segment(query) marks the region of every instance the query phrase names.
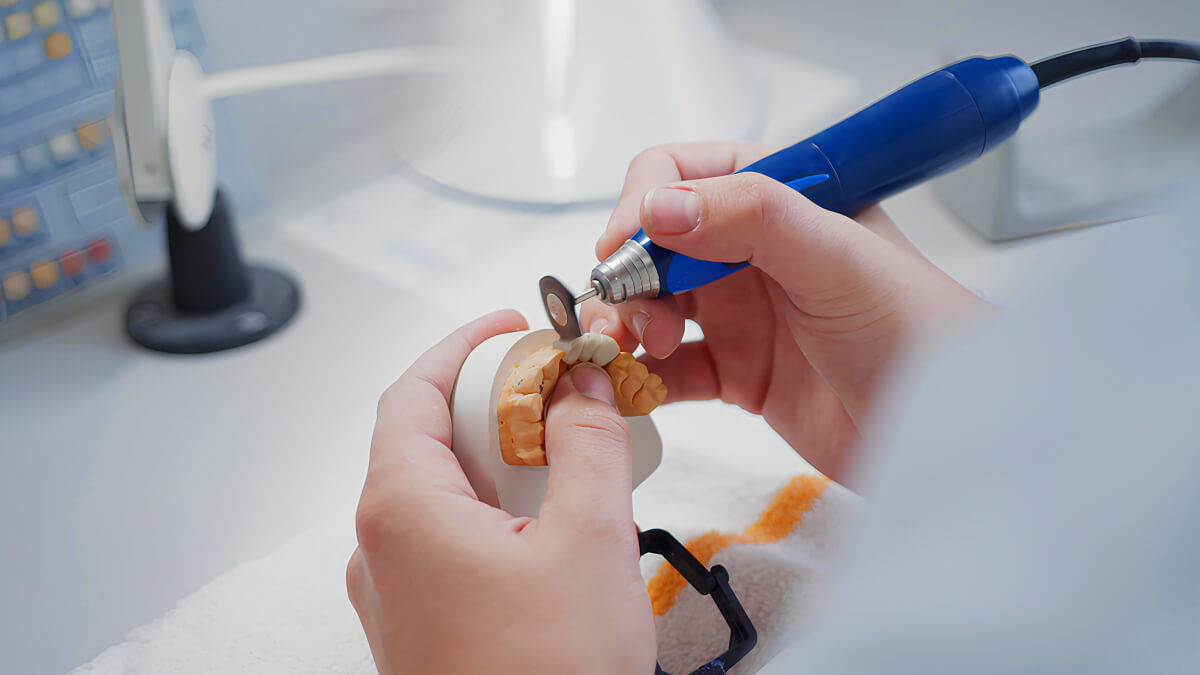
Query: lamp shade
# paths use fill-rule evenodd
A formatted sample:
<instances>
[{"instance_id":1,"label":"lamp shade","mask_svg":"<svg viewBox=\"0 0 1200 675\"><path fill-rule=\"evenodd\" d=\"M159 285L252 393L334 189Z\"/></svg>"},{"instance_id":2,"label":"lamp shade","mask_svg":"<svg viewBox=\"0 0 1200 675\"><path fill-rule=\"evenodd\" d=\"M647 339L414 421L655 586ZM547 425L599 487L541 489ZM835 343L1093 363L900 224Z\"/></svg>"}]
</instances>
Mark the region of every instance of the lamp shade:
<instances>
[{"instance_id":1,"label":"lamp shade","mask_svg":"<svg viewBox=\"0 0 1200 675\"><path fill-rule=\"evenodd\" d=\"M749 71L711 6L703 0L520 0L504 3L503 17L496 17L491 37L477 42L471 67L459 73L429 78L422 86L416 110L394 128L393 141L400 156L416 170L439 183L479 197L524 203L563 204L614 199L630 160L642 149L670 141L757 138L767 109L767 86ZM456 8L466 23L479 20L480 3L466 3Z\"/></svg>"}]
</instances>

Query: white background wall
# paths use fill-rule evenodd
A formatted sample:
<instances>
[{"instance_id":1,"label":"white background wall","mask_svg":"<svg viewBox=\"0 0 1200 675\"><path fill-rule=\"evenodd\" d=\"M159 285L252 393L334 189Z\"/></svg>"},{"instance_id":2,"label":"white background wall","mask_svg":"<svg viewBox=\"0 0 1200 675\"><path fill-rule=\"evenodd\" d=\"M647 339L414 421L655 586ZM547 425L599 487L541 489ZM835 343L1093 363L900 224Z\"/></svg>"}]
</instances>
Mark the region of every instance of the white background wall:
<instances>
[{"instance_id":1,"label":"white background wall","mask_svg":"<svg viewBox=\"0 0 1200 675\"><path fill-rule=\"evenodd\" d=\"M716 7L737 38L848 71L863 81L864 103L960 56L1010 53L1031 60L1090 43L1128 36L1200 39L1200 2L1185 0L937 0L810 2L798 0L723 0ZM406 113L421 104L412 76L269 92L218 104L230 110L246 147L246 156L273 202L319 197L322 187L332 192L397 162L384 137L388 124L403 123ZM341 0L334 2L195 0L209 43L209 61L215 69L276 62L375 47L469 41L503 30L517 3L535 0ZM1100 127L1146 112L1197 70L1189 64L1161 63L1074 82L1054 92L1022 131L1025 136ZM336 153L354 143L354 158L347 160Z\"/></svg>"}]
</instances>

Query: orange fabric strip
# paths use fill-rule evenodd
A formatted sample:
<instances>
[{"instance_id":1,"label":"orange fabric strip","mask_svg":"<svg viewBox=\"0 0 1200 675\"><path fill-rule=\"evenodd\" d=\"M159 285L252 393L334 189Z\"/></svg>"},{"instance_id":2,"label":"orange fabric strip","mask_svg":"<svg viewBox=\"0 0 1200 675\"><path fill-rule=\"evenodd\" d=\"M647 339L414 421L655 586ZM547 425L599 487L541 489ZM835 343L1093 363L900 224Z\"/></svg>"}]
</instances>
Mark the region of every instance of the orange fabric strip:
<instances>
[{"instance_id":1,"label":"orange fabric strip","mask_svg":"<svg viewBox=\"0 0 1200 675\"><path fill-rule=\"evenodd\" d=\"M778 541L792 532L812 505L821 495L830 481L824 476L807 474L795 477L779 491L757 521L740 534L711 532L698 536L685 543L686 547L706 568L715 554L733 544L762 544ZM689 584L670 564L663 563L649 583L647 589L651 598L654 615L663 616L672 607L679 593Z\"/></svg>"}]
</instances>

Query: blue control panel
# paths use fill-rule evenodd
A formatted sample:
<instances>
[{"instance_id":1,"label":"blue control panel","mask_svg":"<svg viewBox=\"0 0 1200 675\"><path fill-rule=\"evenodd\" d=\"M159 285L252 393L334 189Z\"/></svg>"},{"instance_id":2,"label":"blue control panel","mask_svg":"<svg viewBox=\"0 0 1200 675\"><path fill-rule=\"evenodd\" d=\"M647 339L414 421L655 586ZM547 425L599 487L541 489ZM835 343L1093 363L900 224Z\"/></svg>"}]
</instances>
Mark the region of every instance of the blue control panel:
<instances>
[{"instance_id":1,"label":"blue control panel","mask_svg":"<svg viewBox=\"0 0 1200 675\"><path fill-rule=\"evenodd\" d=\"M109 0L0 0L0 323L14 320L22 311L105 279L128 262L162 251L161 230L138 227L131 218L119 189L110 128L117 59ZM203 49L203 39L190 0L166 0L178 47L199 54Z\"/></svg>"}]
</instances>

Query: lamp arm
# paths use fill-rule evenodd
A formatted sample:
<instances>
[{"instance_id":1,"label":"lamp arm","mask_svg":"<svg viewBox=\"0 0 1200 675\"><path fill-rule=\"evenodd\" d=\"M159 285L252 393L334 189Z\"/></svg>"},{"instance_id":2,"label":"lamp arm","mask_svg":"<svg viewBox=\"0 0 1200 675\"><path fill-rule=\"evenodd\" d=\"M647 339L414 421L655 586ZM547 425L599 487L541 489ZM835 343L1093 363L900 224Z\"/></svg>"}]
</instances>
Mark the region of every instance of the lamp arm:
<instances>
[{"instance_id":1,"label":"lamp arm","mask_svg":"<svg viewBox=\"0 0 1200 675\"><path fill-rule=\"evenodd\" d=\"M211 102L216 99L291 86L411 73L448 71L467 63L465 51L437 47L377 49L207 75L190 53L178 50L161 0L114 0L113 15L119 64L112 125L120 186L135 219L154 223L171 207L181 227L195 231L203 228L212 214L217 185L216 142Z\"/></svg>"}]
</instances>

